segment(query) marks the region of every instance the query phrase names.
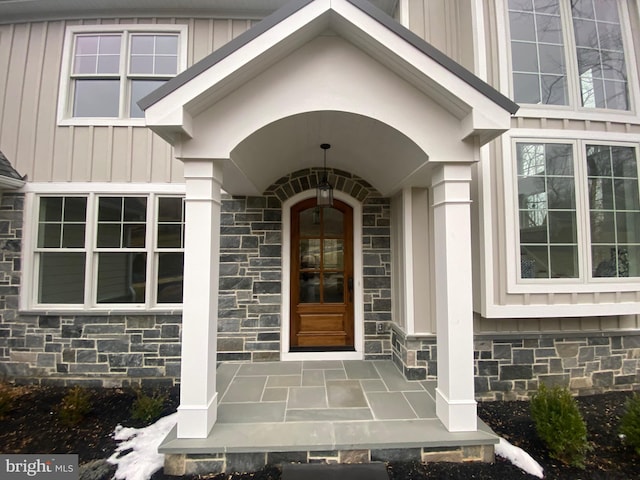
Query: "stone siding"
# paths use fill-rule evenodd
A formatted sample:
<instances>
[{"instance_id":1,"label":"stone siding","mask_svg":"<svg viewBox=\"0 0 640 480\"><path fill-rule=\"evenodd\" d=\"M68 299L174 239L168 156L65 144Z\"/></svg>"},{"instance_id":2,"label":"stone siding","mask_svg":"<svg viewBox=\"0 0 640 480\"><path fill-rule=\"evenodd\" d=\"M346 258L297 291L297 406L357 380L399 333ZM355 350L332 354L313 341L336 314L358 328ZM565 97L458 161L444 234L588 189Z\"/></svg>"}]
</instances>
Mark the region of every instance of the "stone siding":
<instances>
[{"instance_id":1,"label":"stone siding","mask_svg":"<svg viewBox=\"0 0 640 480\"><path fill-rule=\"evenodd\" d=\"M550 386L558 385L568 387L573 391L584 395L613 390L640 390L640 336L639 332L613 333L594 332L569 334L565 333L494 335L477 335L474 341L474 364L476 398L480 400L511 400L527 398L538 389L540 382ZM408 378L437 380L437 348L435 335L408 337L395 327L392 332L393 360Z\"/></svg>"},{"instance_id":2,"label":"stone siding","mask_svg":"<svg viewBox=\"0 0 640 480\"><path fill-rule=\"evenodd\" d=\"M133 384L152 385L170 385L180 381L181 313L152 314L148 312L132 313L19 313L22 232L24 194L4 193L0 205L0 377L17 378L31 382L116 386ZM276 361L280 358L282 251L282 201L295 194L315 186L321 173L318 169L308 169L282 178L260 197L226 197L222 200L218 341L218 361ZM363 229L365 353L367 359L391 359L389 328L391 318L390 217L389 200L381 197L363 180L344 172L330 170L329 180L336 188L363 202Z\"/></svg>"},{"instance_id":3,"label":"stone siding","mask_svg":"<svg viewBox=\"0 0 640 480\"><path fill-rule=\"evenodd\" d=\"M322 171L318 169L305 169L279 179L260 197L226 197L222 204L221 247L218 346L218 359L222 361L278 361L280 357L282 260L282 202L295 195L312 188L320 181ZM367 359L391 359L389 336L391 316L390 215L390 199L381 197L368 183L345 172L329 169L328 179L335 189L345 192L363 203L362 224L364 277L365 355Z\"/></svg>"}]
</instances>

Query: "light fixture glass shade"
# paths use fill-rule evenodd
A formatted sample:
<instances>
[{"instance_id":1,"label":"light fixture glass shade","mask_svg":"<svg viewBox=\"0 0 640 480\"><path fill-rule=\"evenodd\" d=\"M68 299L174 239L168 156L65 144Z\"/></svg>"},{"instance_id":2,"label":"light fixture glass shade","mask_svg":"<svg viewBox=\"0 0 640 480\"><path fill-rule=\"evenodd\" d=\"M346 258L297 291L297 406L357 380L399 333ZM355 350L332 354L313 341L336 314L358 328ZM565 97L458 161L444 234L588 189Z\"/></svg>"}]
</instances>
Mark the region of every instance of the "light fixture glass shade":
<instances>
[{"instance_id":1,"label":"light fixture glass shade","mask_svg":"<svg viewBox=\"0 0 640 480\"><path fill-rule=\"evenodd\" d=\"M316 187L317 205L321 207L329 207L333 206L333 187L328 183L326 175Z\"/></svg>"},{"instance_id":2,"label":"light fixture glass shade","mask_svg":"<svg viewBox=\"0 0 640 480\"><path fill-rule=\"evenodd\" d=\"M316 186L317 206L322 207L329 207L333 206L333 188L328 181L327 176L326 158L327 154L327 150L331 148L331 145L327 143L324 143L319 146L323 149L323 155L324 159L323 166L324 173L321 182Z\"/></svg>"}]
</instances>

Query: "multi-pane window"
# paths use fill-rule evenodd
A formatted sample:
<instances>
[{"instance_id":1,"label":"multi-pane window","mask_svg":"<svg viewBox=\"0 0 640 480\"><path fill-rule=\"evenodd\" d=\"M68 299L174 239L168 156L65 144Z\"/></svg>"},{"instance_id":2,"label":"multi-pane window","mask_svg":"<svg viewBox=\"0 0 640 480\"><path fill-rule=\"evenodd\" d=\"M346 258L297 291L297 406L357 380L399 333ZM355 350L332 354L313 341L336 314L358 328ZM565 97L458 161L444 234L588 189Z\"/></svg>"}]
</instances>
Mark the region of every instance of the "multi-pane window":
<instances>
[{"instance_id":1,"label":"multi-pane window","mask_svg":"<svg viewBox=\"0 0 640 480\"><path fill-rule=\"evenodd\" d=\"M144 115L137 105L138 101L177 74L180 66L180 34L172 32L162 33L140 32L124 30L104 33L76 33L73 38L71 61L68 109L71 117L136 118Z\"/></svg>"},{"instance_id":2,"label":"multi-pane window","mask_svg":"<svg viewBox=\"0 0 640 480\"><path fill-rule=\"evenodd\" d=\"M184 234L184 203L182 197L153 195L116 196L110 195L89 196L41 196L38 202L39 208L35 257L37 284L34 301L38 304L60 304L102 308L115 305L153 306L157 304L182 303Z\"/></svg>"},{"instance_id":3,"label":"multi-pane window","mask_svg":"<svg viewBox=\"0 0 640 480\"><path fill-rule=\"evenodd\" d=\"M578 256L575 191L572 148L571 144L539 143L517 143L518 190L520 229L521 273L523 278L578 278Z\"/></svg>"},{"instance_id":4,"label":"multi-pane window","mask_svg":"<svg viewBox=\"0 0 640 480\"><path fill-rule=\"evenodd\" d=\"M592 266L593 277L619 277L640 276L640 196L638 188L638 167L634 148L629 147L586 145L586 151L588 174L588 190L589 202Z\"/></svg>"},{"instance_id":5,"label":"multi-pane window","mask_svg":"<svg viewBox=\"0 0 640 480\"><path fill-rule=\"evenodd\" d=\"M632 146L561 143L516 142L517 180L519 210L520 278L585 278L590 266L590 278L617 277L640 277L640 192L638 180L637 149ZM582 252L578 237L588 241Z\"/></svg>"},{"instance_id":6,"label":"multi-pane window","mask_svg":"<svg viewBox=\"0 0 640 480\"><path fill-rule=\"evenodd\" d=\"M39 279L38 302L43 303L63 303L76 304L84 302L85 286L84 280L86 268L86 252L85 248L87 197L41 197L38 221L37 247L39 262Z\"/></svg>"},{"instance_id":7,"label":"multi-pane window","mask_svg":"<svg viewBox=\"0 0 640 480\"><path fill-rule=\"evenodd\" d=\"M630 110L622 25L618 0L508 0L514 99L518 104L575 105L588 108L602 108L620 110Z\"/></svg>"}]
</instances>

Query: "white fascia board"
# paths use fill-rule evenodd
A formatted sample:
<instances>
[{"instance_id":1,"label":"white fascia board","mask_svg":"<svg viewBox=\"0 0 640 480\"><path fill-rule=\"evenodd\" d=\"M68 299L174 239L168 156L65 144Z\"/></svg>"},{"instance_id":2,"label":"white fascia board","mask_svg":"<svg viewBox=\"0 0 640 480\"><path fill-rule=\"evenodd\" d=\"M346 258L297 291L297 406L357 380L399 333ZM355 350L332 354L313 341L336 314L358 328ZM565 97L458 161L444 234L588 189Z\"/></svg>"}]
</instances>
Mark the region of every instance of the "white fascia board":
<instances>
[{"instance_id":1,"label":"white fascia board","mask_svg":"<svg viewBox=\"0 0 640 480\"><path fill-rule=\"evenodd\" d=\"M181 106L168 112L156 104L145 110L145 118L146 126L156 133L173 146L186 138L193 138L193 117Z\"/></svg>"},{"instance_id":2,"label":"white fascia board","mask_svg":"<svg viewBox=\"0 0 640 480\"><path fill-rule=\"evenodd\" d=\"M481 139L481 146L496 138L503 133L510 129L511 119L511 115L506 111L500 108L493 109L490 113L483 109L475 108L461 121L462 139L467 139L475 135ZM488 112L492 115L487 115Z\"/></svg>"},{"instance_id":3,"label":"white fascia board","mask_svg":"<svg viewBox=\"0 0 640 480\"><path fill-rule=\"evenodd\" d=\"M217 63L166 96L147 109L145 113L147 124L152 129L160 119L176 118L175 112L184 107L190 114L197 114L206 108L201 101L203 97L209 105L216 100L216 96L211 93L228 78L244 69L256 59L284 42L295 33L303 30L330 8L330 0L318 0L301 9L222 59ZM244 80L248 80L258 72L245 72ZM240 78L234 81L236 88L245 82ZM269 65L263 65L264 69Z\"/></svg>"},{"instance_id":4,"label":"white fascia board","mask_svg":"<svg viewBox=\"0 0 640 480\"><path fill-rule=\"evenodd\" d=\"M390 56L396 58L396 67L403 66L394 70L397 74L418 87L416 80L421 83L422 91L440 103L458 118L462 118L461 113L467 114L471 110L475 108L481 109L487 118L491 118L502 113L510 114L455 74L415 47L367 14L348 2L334 0L332 8L347 21L335 22L340 27L337 31L349 39L355 40L353 33L349 33L349 28L346 24L351 22L360 41L356 43L374 58L386 65ZM443 102L439 96L434 96L434 83L441 94L446 93L448 102ZM451 110L453 105L458 105L459 111Z\"/></svg>"}]
</instances>

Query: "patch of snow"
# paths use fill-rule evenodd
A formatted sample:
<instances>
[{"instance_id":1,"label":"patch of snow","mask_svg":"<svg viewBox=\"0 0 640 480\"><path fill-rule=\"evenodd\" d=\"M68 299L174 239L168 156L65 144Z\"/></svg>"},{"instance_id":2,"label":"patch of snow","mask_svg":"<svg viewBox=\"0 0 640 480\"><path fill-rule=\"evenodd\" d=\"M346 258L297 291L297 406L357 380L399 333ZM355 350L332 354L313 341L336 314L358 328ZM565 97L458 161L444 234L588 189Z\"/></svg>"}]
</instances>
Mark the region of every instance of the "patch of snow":
<instances>
[{"instance_id":1,"label":"patch of snow","mask_svg":"<svg viewBox=\"0 0 640 480\"><path fill-rule=\"evenodd\" d=\"M544 478L543 468L527 453L519 447L513 445L505 439L500 438L500 442L495 448L495 454L508 460L514 465L528 473L539 478Z\"/></svg>"},{"instance_id":2,"label":"patch of snow","mask_svg":"<svg viewBox=\"0 0 640 480\"><path fill-rule=\"evenodd\" d=\"M158 453L157 449L161 442L177 422L177 412L160 419L152 425L140 429L132 428L126 428L119 425L115 428L114 439L121 442L114 453L107 461L117 466L117 470L114 477L117 480L147 480L157 471L163 467L164 455Z\"/></svg>"}]
</instances>

